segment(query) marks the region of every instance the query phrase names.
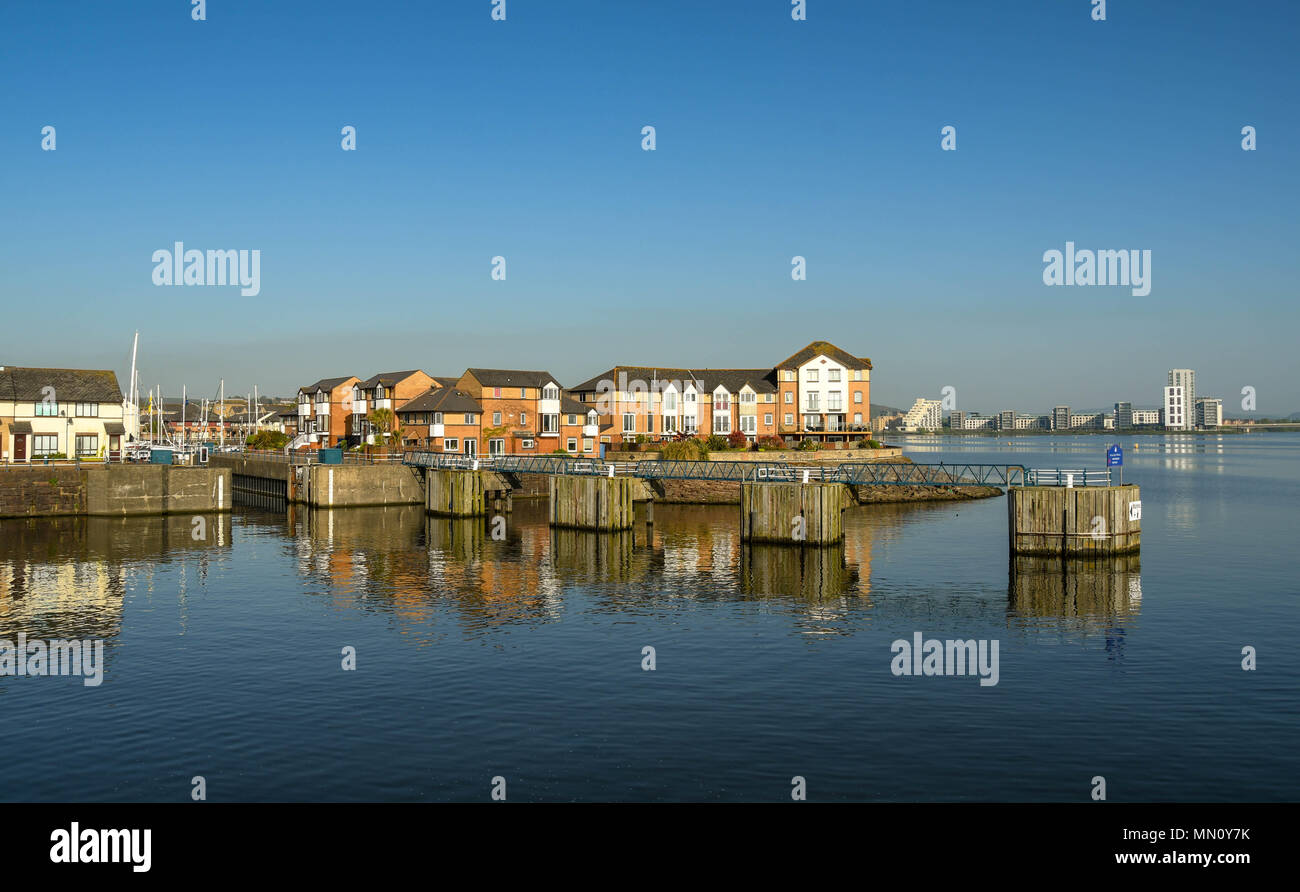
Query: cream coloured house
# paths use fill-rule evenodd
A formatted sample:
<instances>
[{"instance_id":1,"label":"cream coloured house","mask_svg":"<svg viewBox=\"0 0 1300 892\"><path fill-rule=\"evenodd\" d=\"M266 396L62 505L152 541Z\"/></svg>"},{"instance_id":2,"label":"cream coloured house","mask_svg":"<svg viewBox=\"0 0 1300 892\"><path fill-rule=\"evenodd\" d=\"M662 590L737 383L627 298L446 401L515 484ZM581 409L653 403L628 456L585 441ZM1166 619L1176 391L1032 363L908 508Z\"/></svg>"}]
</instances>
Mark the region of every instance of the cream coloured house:
<instances>
[{"instance_id":1,"label":"cream coloured house","mask_svg":"<svg viewBox=\"0 0 1300 892\"><path fill-rule=\"evenodd\" d=\"M40 460L52 455L77 456L87 459L119 454L125 440L123 397L115 373L107 370L54 369L0 366L0 461L13 463Z\"/></svg>"}]
</instances>

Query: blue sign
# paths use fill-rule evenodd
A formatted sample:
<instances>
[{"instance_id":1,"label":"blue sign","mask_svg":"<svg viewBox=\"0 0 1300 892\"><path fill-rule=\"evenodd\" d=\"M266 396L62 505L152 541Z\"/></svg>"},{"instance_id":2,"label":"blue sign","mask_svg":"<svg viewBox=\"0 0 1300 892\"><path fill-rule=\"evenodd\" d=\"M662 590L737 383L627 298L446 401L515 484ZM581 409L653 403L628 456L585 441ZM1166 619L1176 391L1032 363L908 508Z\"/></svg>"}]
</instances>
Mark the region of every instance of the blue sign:
<instances>
[{"instance_id":1,"label":"blue sign","mask_svg":"<svg viewBox=\"0 0 1300 892\"><path fill-rule=\"evenodd\" d=\"M1113 445L1107 448L1106 458L1108 467L1123 466L1123 454L1120 445Z\"/></svg>"}]
</instances>

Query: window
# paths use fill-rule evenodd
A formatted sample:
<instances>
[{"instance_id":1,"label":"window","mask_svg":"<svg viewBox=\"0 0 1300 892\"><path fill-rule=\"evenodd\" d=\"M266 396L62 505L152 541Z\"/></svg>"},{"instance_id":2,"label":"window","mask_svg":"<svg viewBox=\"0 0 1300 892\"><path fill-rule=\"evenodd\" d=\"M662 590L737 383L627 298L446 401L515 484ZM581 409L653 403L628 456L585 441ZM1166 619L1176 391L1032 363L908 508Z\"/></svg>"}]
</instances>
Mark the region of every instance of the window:
<instances>
[{"instance_id":1,"label":"window","mask_svg":"<svg viewBox=\"0 0 1300 892\"><path fill-rule=\"evenodd\" d=\"M752 392L740 392L739 399L740 403L745 404L751 404L756 402L756 395Z\"/></svg>"},{"instance_id":2,"label":"window","mask_svg":"<svg viewBox=\"0 0 1300 892\"><path fill-rule=\"evenodd\" d=\"M635 414L631 413L623 413L623 433L630 433L635 431Z\"/></svg>"},{"instance_id":3,"label":"window","mask_svg":"<svg viewBox=\"0 0 1300 892\"><path fill-rule=\"evenodd\" d=\"M500 426L502 422L502 413L498 411L493 413L493 426Z\"/></svg>"},{"instance_id":4,"label":"window","mask_svg":"<svg viewBox=\"0 0 1300 892\"><path fill-rule=\"evenodd\" d=\"M40 456L50 455L58 452L58 439L57 435L49 435L37 434L33 436L33 456Z\"/></svg>"},{"instance_id":5,"label":"window","mask_svg":"<svg viewBox=\"0 0 1300 892\"><path fill-rule=\"evenodd\" d=\"M694 391L690 391L684 394L684 402L691 403L695 403L697 400L697 395Z\"/></svg>"},{"instance_id":6,"label":"window","mask_svg":"<svg viewBox=\"0 0 1300 892\"><path fill-rule=\"evenodd\" d=\"M362 388L358 385L354 387L353 394L353 398L354 402L358 402L363 400L364 396Z\"/></svg>"},{"instance_id":7,"label":"window","mask_svg":"<svg viewBox=\"0 0 1300 892\"><path fill-rule=\"evenodd\" d=\"M542 399L551 400L559 400L559 389L554 386L546 386L542 392Z\"/></svg>"},{"instance_id":8,"label":"window","mask_svg":"<svg viewBox=\"0 0 1300 892\"><path fill-rule=\"evenodd\" d=\"M520 387L519 398L522 399L526 398L526 388Z\"/></svg>"},{"instance_id":9,"label":"window","mask_svg":"<svg viewBox=\"0 0 1300 892\"><path fill-rule=\"evenodd\" d=\"M855 391L853 395L853 402L856 404L862 404L863 400L862 393L861 391Z\"/></svg>"},{"instance_id":10,"label":"window","mask_svg":"<svg viewBox=\"0 0 1300 892\"><path fill-rule=\"evenodd\" d=\"M839 391L828 393L828 410L832 412L842 411L842 395Z\"/></svg>"},{"instance_id":11,"label":"window","mask_svg":"<svg viewBox=\"0 0 1300 892\"><path fill-rule=\"evenodd\" d=\"M574 426L577 425L577 414L568 414L566 423L570 426Z\"/></svg>"},{"instance_id":12,"label":"window","mask_svg":"<svg viewBox=\"0 0 1300 892\"><path fill-rule=\"evenodd\" d=\"M376 387L375 392L375 399L385 399L385 389L381 384Z\"/></svg>"},{"instance_id":13,"label":"window","mask_svg":"<svg viewBox=\"0 0 1300 892\"><path fill-rule=\"evenodd\" d=\"M773 414L767 413L764 417L764 425L768 427L772 426L773 422Z\"/></svg>"},{"instance_id":14,"label":"window","mask_svg":"<svg viewBox=\"0 0 1300 892\"><path fill-rule=\"evenodd\" d=\"M521 411L519 424L522 426L526 426L528 422L527 421L527 413Z\"/></svg>"},{"instance_id":15,"label":"window","mask_svg":"<svg viewBox=\"0 0 1300 892\"><path fill-rule=\"evenodd\" d=\"M472 413L464 413L464 424L469 425L475 424L475 415Z\"/></svg>"},{"instance_id":16,"label":"window","mask_svg":"<svg viewBox=\"0 0 1300 892\"><path fill-rule=\"evenodd\" d=\"M698 431L698 421L696 416L685 416L683 419L683 425L682 429L685 434L696 434Z\"/></svg>"},{"instance_id":17,"label":"window","mask_svg":"<svg viewBox=\"0 0 1300 892\"><path fill-rule=\"evenodd\" d=\"M505 440L502 438L495 438L488 441L489 456L497 456L505 454Z\"/></svg>"},{"instance_id":18,"label":"window","mask_svg":"<svg viewBox=\"0 0 1300 892\"><path fill-rule=\"evenodd\" d=\"M567 439L566 444L566 449L571 453L577 453L577 439L572 437Z\"/></svg>"},{"instance_id":19,"label":"window","mask_svg":"<svg viewBox=\"0 0 1300 892\"><path fill-rule=\"evenodd\" d=\"M439 412L435 412L433 416L433 424L444 424L443 413Z\"/></svg>"},{"instance_id":20,"label":"window","mask_svg":"<svg viewBox=\"0 0 1300 892\"><path fill-rule=\"evenodd\" d=\"M784 416L784 424L788 426L793 424L793 413L786 413Z\"/></svg>"},{"instance_id":21,"label":"window","mask_svg":"<svg viewBox=\"0 0 1300 892\"><path fill-rule=\"evenodd\" d=\"M35 403L34 414L37 417L57 417L59 413L57 402L51 402L43 401Z\"/></svg>"},{"instance_id":22,"label":"window","mask_svg":"<svg viewBox=\"0 0 1300 892\"><path fill-rule=\"evenodd\" d=\"M493 387L493 396L497 398L501 397L501 387Z\"/></svg>"},{"instance_id":23,"label":"window","mask_svg":"<svg viewBox=\"0 0 1300 892\"><path fill-rule=\"evenodd\" d=\"M793 404L794 400L794 391L786 391L784 395L784 402L787 404Z\"/></svg>"},{"instance_id":24,"label":"window","mask_svg":"<svg viewBox=\"0 0 1300 892\"><path fill-rule=\"evenodd\" d=\"M795 372L792 370L782 370L782 380L792 382L796 380Z\"/></svg>"},{"instance_id":25,"label":"window","mask_svg":"<svg viewBox=\"0 0 1300 892\"><path fill-rule=\"evenodd\" d=\"M540 414L541 428L541 433L546 434L557 434L559 431L559 414Z\"/></svg>"},{"instance_id":26,"label":"window","mask_svg":"<svg viewBox=\"0 0 1300 892\"><path fill-rule=\"evenodd\" d=\"M729 411L730 407L729 394L723 393L715 393L714 398L714 411Z\"/></svg>"},{"instance_id":27,"label":"window","mask_svg":"<svg viewBox=\"0 0 1300 892\"><path fill-rule=\"evenodd\" d=\"M828 369L828 381L834 383L841 381L841 369Z\"/></svg>"},{"instance_id":28,"label":"window","mask_svg":"<svg viewBox=\"0 0 1300 892\"><path fill-rule=\"evenodd\" d=\"M79 417L98 417L99 413L99 403L77 403L75 406L75 414Z\"/></svg>"},{"instance_id":29,"label":"window","mask_svg":"<svg viewBox=\"0 0 1300 892\"><path fill-rule=\"evenodd\" d=\"M815 369L808 369L806 372L806 381L811 382L819 382L819 370Z\"/></svg>"},{"instance_id":30,"label":"window","mask_svg":"<svg viewBox=\"0 0 1300 892\"><path fill-rule=\"evenodd\" d=\"M523 439L521 442L521 448L526 449L534 449L535 444L533 439Z\"/></svg>"},{"instance_id":31,"label":"window","mask_svg":"<svg viewBox=\"0 0 1300 892\"><path fill-rule=\"evenodd\" d=\"M756 431L756 416L750 415L742 415L740 418L740 431L748 435L753 435Z\"/></svg>"},{"instance_id":32,"label":"window","mask_svg":"<svg viewBox=\"0 0 1300 892\"><path fill-rule=\"evenodd\" d=\"M76 435L76 449L77 455L96 455L98 451L98 435Z\"/></svg>"},{"instance_id":33,"label":"window","mask_svg":"<svg viewBox=\"0 0 1300 892\"><path fill-rule=\"evenodd\" d=\"M854 370L853 375L853 381L862 381L862 370Z\"/></svg>"},{"instance_id":34,"label":"window","mask_svg":"<svg viewBox=\"0 0 1300 892\"><path fill-rule=\"evenodd\" d=\"M677 394L670 391L663 394L663 409L666 411L675 411L677 407Z\"/></svg>"},{"instance_id":35,"label":"window","mask_svg":"<svg viewBox=\"0 0 1300 892\"><path fill-rule=\"evenodd\" d=\"M816 392L811 392L807 394L807 410L812 411L819 411L820 401L819 394Z\"/></svg>"},{"instance_id":36,"label":"window","mask_svg":"<svg viewBox=\"0 0 1300 892\"><path fill-rule=\"evenodd\" d=\"M459 440L454 438L443 439L443 452L458 452L460 447L459 444Z\"/></svg>"},{"instance_id":37,"label":"window","mask_svg":"<svg viewBox=\"0 0 1300 892\"><path fill-rule=\"evenodd\" d=\"M583 452L592 452L594 447L593 439L589 437L583 439Z\"/></svg>"},{"instance_id":38,"label":"window","mask_svg":"<svg viewBox=\"0 0 1300 892\"><path fill-rule=\"evenodd\" d=\"M764 403L773 403L775 400L775 394L771 393L764 394Z\"/></svg>"},{"instance_id":39,"label":"window","mask_svg":"<svg viewBox=\"0 0 1300 892\"><path fill-rule=\"evenodd\" d=\"M677 421L676 416L669 415L662 418L662 433L675 433L677 428L676 421Z\"/></svg>"},{"instance_id":40,"label":"window","mask_svg":"<svg viewBox=\"0 0 1300 892\"><path fill-rule=\"evenodd\" d=\"M858 426L862 426L862 413L854 413L854 424Z\"/></svg>"},{"instance_id":41,"label":"window","mask_svg":"<svg viewBox=\"0 0 1300 892\"><path fill-rule=\"evenodd\" d=\"M721 415L714 418L714 433L719 434L726 434L730 433L730 417L726 415Z\"/></svg>"}]
</instances>

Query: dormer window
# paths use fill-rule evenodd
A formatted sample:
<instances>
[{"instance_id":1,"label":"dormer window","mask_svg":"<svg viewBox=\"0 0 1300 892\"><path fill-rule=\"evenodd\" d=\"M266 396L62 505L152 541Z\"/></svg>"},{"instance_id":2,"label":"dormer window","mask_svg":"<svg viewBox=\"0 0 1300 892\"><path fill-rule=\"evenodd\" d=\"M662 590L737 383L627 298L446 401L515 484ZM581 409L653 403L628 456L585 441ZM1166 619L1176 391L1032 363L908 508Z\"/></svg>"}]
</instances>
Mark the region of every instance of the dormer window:
<instances>
[{"instance_id":1,"label":"dormer window","mask_svg":"<svg viewBox=\"0 0 1300 892\"><path fill-rule=\"evenodd\" d=\"M559 400L559 390L557 386L549 385L542 390L542 398L548 400Z\"/></svg>"}]
</instances>

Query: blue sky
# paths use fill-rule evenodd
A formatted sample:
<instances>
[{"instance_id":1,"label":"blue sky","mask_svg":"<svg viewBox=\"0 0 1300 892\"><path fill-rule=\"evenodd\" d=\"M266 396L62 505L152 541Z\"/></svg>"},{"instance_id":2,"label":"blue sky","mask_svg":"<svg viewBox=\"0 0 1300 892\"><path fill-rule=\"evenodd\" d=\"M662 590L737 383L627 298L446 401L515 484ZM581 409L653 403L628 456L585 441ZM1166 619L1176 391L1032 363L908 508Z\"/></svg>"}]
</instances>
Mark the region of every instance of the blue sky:
<instances>
[{"instance_id":1,"label":"blue sky","mask_svg":"<svg viewBox=\"0 0 1300 892\"><path fill-rule=\"evenodd\" d=\"M791 21L789 0L508 0L506 22L491 21L491 1L298 3L209 0L206 22L191 21L188 1L10 2L0 5L0 364L114 367L125 381L132 332L139 328L144 382L206 396L224 375L229 392L286 393L319 377L415 367L455 375L469 365L545 368L572 384L615 364L769 366L819 337L875 361L873 401L899 405L955 385L960 409L1095 407L1123 399L1155 406L1168 367L1195 367L1201 392L1224 397L1230 415L1249 384L1263 412L1300 411L1296 353L1297 7L1284 2L1108 2L1106 22L1092 21L1089 0L978 2L808 0L808 21ZM1151 249L1153 289L1142 298L1121 287L1045 287L1042 254L1069 241L1093 249ZM154 287L152 253L180 239L188 248L261 250L261 294L244 298L235 287ZM790 279L791 256L807 257L808 281ZM939 150L943 126L957 127L957 152ZM358 151L340 150L342 126L356 126ZM1258 151L1241 151L1242 126L1257 127ZM641 151L642 126L657 127L657 151ZM40 150L43 126L57 127L57 151ZM507 281L490 279L494 255L507 257Z\"/></svg>"}]
</instances>

